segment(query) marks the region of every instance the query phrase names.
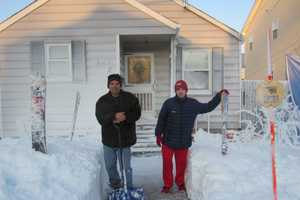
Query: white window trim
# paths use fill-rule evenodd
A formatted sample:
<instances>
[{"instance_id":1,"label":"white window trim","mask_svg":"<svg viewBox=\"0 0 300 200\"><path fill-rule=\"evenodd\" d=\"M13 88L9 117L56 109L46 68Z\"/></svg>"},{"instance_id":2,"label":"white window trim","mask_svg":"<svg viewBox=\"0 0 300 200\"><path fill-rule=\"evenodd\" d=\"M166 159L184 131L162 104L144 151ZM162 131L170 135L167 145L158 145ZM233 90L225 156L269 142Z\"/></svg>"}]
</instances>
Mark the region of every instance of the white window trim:
<instances>
[{"instance_id":1,"label":"white window trim","mask_svg":"<svg viewBox=\"0 0 300 200\"><path fill-rule=\"evenodd\" d=\"M125 58L125 85L128 86L149 86L154 84L154 66L155 68L154 63L154 53L128 53L131 55L126 55ZM130 83L129 85L128 80L128 58L131 56L150 56L151 60L151 82L147 84L134 84Z\"/></svg>"},{"instance_id":2,"label":"white window trim","mask_svg":"<svg viewBox=\"0 0 300 200\"><path fill-rule=\"evenodd\" d=\"M184 81L185 79L184 72L187 71L208 71L209 77L208 89L189 89L188 93L194 95L212 95L212 48L183 48L182 53L182 76ZM185 68L185 60L184 51L188 51L189 50L207 50L208 54L208 58L209 60L208 65L209 63L208 70L200 70L202 69L196 70L190 70Z\"/></svg>"},{"instance_id":3,"label":"white window trim","mask_svg":"<svg viewBox=\"0 0 300 200\"><path fill-rule=\"evenodd\" d=\"M280 29L279 28L279 19L278 18L272 21L272 31Z\"/></svg>"},{"instance_id":4,"label":"white window trim","mask_svg":"<svg viewBox=\"0 0 300 200\"><path fill-rule=\"evenodd\" d=\"M73 80L73 75L72 58L72 49L71 42L67 42L69 43L51 43L45 44L45 49L46 73L47 81L55 82L60 81L64 81L68 82ZM68 61L69 65L68 66L69 71L68 76L62 77L51 77L49 74L49 60L50 62L49 53L49 48L53 46L67 46L68 48L69 55L69 59L68 60L64 59L51 59L51 61Z\"/></svg>"}]
</instances>

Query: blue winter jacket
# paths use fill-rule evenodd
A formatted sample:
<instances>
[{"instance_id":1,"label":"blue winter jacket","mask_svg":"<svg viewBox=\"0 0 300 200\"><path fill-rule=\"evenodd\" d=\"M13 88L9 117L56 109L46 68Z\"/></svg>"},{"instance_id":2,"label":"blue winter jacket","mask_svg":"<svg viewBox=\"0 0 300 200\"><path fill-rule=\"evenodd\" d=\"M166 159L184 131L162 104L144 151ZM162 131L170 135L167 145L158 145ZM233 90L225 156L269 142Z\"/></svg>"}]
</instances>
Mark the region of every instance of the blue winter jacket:
<instances>
[{"instance_id":1,"label":"blue winter jacket","mask_svg":"<svg viewBox=\"0 0 300 200\"><path fill-rule=\"evenodd\" d=\"M221 97L220 93L217 93L213 99L207 103L200 103L195 99L187 97L183 99L178 98L177 96L167 99L164 103L161 109L155 131L155 136L161 135L163 139L163 144L175 149L189 148L192 143L192 130L194 126L194 122L197 115L200 114L209 112L215 109L218 105L220 103Z\"/></svg>"}]
</instances>

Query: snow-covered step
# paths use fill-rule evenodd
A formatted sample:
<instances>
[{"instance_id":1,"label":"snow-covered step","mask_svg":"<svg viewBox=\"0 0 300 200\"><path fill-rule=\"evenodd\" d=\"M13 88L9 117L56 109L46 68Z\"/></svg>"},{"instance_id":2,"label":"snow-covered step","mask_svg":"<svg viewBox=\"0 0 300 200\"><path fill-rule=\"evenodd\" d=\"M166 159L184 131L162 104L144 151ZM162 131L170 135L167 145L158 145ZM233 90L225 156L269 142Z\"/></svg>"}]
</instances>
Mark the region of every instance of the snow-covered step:
<instances>
[{"instance_id":1,"label":"snow-covered step","mask_svg":"<svg viewBox=\"0 0 300 200\"><path fill-rule=\"evenodd\" d=\"M145 124L141 124L141 123L137 125L137 142L132 148L132 152L135 153L144 153L159 152L160 150L160 149L156 144L156 138L154 133L155 129L155 124L151 122L152 123L149 123L145 122Z\"/></svg>"},{"instance_id":2,"label":"snow-covered step","mask_svg":"<svg viewBox=\"0 0 300 200\"><path fill-rule=\"evenodd\" d=\"M157 146L155 142L155 144L153 143L137 143L133 146L136 148L139 148L144 147L142 148L152 147L156 147Z\"/></svg>"},{"instance_id":3,"label":"snow-covered step","mask_svg":"<svg viewBox=\"0 0 300 200\"><path fill-rule=\"evenodd\" d=\"M142 135L146 135L144 134L149 135L153 135L154 137L155 133L154 135L155 130L154 129L150 129L148 130L139 130L135 131L138 133L136 134Z\"/></svg>"},{"instance_id":4,"label":"snow-covered step","mask_svg":"<svg viewBox=\"0 0 300 200\"><path fill-rule=\"evenodd\" d=\"M147 137L143 138L138 138L138 141L136 142L141 143L156 143L156 138L154 137L148 138L150 137Z\"/></svg>"},{"instance_id":5,"label":"snow-covered step","mask_svg":"<svg viewBox=\"0 0 300 200\"><path fill-rule=\"evenodd\" d=\"M137 133L137 138L155 138L155 135L153 134L141 134Z\"/></svg>"},{"instance_id":6,"label":"snow-covered step","mask_svg":"<svg viewBox=\"0 0 300 200\"><path fill-rule=\"evenodd\" d=\"M151 121L146 122L148 121L140 122L139 121L136 125L136 127L137 131L146 130L154 130L156 125L156 119L154 122L153 120Z\"/></svg>"},{"instance_id":7,"label":"snow-covered step","mask_svg":"<svg viewBox=\"0 0 300 200\"><path fill-rule=\"evenodd\" d=\"M132 152L133 154L140 153L151 153L160 152L161 150L161 148L157 146L155 147L150 147L144 148L142 147L136 148L135 149L133 145Z\"/></svg>"}]
</instances>

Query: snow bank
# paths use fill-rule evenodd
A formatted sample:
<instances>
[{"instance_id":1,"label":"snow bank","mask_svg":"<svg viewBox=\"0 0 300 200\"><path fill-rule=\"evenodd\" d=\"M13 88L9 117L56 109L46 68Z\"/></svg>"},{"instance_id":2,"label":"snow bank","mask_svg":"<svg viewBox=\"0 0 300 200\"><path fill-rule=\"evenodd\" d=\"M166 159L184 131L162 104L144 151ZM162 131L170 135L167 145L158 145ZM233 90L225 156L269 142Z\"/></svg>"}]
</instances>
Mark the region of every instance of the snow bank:
<instances>
[{"instance_id":1,"label":"snow bank","mask_svg":"<svg viewBox=\"0 0 300 200\"><path fill-rule=\"evenodd\" d=\"M62 138L50 138L48 141L48 155L37 152L31 149L31 138L23 139L0 139L0 200L42 200L72 200L98 200L103 199L104 192L103 183L107 181L104 166L102 160L101 144L96 141L96 137L86 138L76 139L72 141Z\"/></svg>"},{"instance_id":2,"label":"snow bank","mask_svg":"<svg viewBox=\"0 0 300 200\"><path fill-rule=\"evenodd\" d=\"M191 149L189 162L187 172L187 178L186 182L188 190L188 193L192 200L234 200L273 199L272 187L271 160L271 155L270 144L265 142L247 143L230 143L228 155L222 157L220 148L221 140L221 136L209 134L203 131L199 131ZM300 200L300 195L299 191L300 187L300 175L299 171L300 161L300 149L291 146L277 145L276 151L276 155L278 191L279 199L294 200Z\"/></svg>"}]
</instances>

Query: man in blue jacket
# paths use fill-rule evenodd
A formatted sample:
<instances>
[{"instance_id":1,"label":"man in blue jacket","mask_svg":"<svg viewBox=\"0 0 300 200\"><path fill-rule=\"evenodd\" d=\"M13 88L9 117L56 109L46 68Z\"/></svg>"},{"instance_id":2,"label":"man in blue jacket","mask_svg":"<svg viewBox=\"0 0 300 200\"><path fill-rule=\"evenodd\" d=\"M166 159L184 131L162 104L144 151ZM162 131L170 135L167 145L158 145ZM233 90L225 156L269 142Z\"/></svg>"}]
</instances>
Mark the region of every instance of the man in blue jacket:
<instances>
[{"instance_id":1,"label":"man in blue jacket","mask_svg":"<svg viewBox=\"0 0 300 200\"><path fill-rule=\"evenodd\" d=\"M164 185L161 192L165 193L169 193L173 183L173 165L172 163L173 155L175 155L176 171L175 181L179 191L185 191L185 187L184 176L187 163L187 155L189 147L192 145L192 133L196 116L200 114L209 112L215 109L219 104L221 100L221 95L229 95L228 91L224 89L217 93L209 103L201 103L194 99L187 96L188 87L186 82L183 80L178 80L175 85L176 96L168 99L164 103L161 109L155 131L157 145L162 146L163 168L163 179Z\"/></svg>"}]
</instances>

